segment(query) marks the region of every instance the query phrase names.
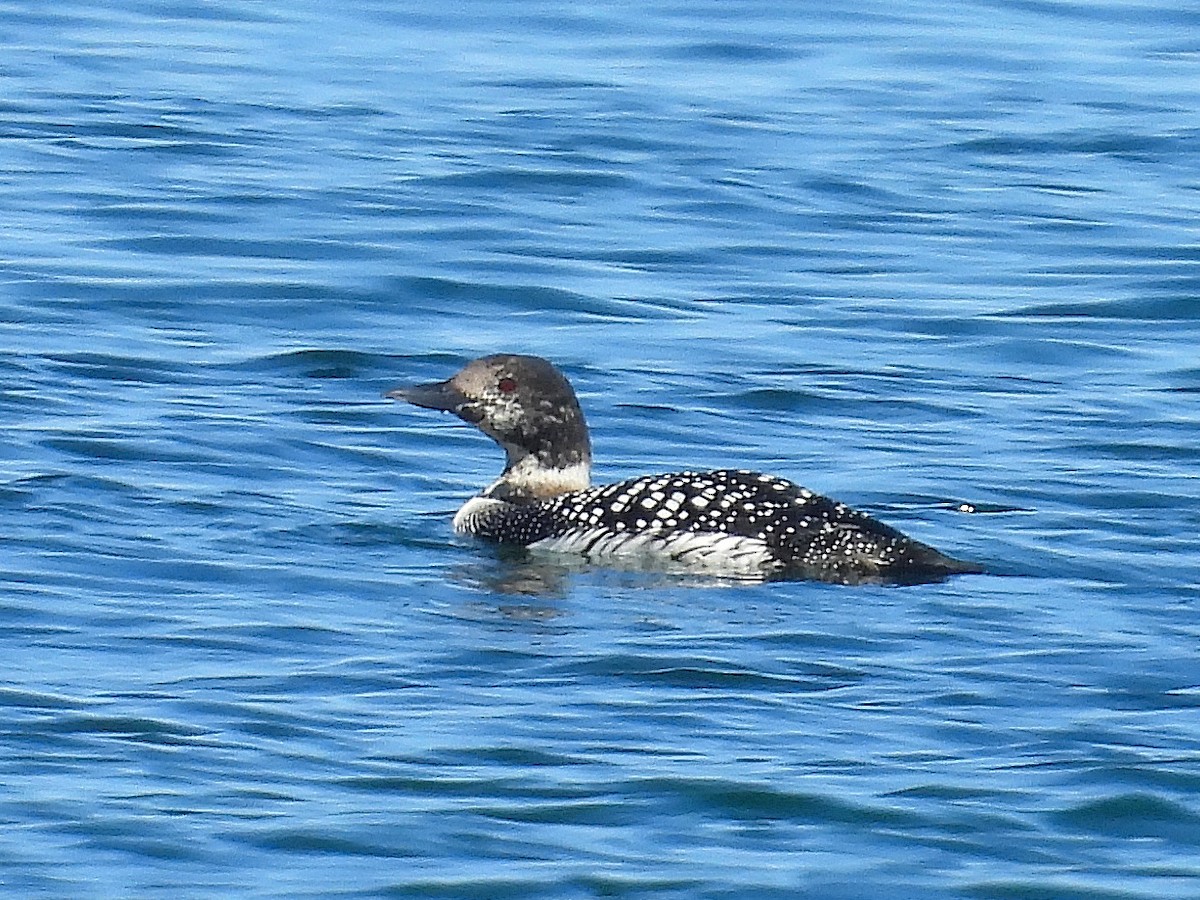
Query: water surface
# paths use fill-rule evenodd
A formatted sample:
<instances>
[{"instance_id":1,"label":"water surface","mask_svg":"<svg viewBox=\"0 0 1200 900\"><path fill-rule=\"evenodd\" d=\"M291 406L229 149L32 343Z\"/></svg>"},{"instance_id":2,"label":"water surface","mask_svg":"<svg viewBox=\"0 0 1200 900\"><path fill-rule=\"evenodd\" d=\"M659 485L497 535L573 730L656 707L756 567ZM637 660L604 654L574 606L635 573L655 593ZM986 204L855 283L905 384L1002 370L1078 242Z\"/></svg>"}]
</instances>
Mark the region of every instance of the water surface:
<instances>
[{"instance_id":1,"label":"water surface","mask_svg":"<svg viewBox=\"0 0 1200 900\"><path fill-rule=\"evenodd\" d=\"M914 5L644 4L286 5L216 3L2 6L0 337L0 622L0 818L0 883L15 896L375 896L467 898L1186 898L1200 893L1198 390L1200 15L1159 2ZM379 399L395 384L445 378L469 358L502 349L547 355L574 380L593 429L599 481L682 467L760 467L846 501L997 574L911 588L732 583L508 560L449 534L452 511L499 470L500 453L469 427Z\"/></svg>"}]
</instances>

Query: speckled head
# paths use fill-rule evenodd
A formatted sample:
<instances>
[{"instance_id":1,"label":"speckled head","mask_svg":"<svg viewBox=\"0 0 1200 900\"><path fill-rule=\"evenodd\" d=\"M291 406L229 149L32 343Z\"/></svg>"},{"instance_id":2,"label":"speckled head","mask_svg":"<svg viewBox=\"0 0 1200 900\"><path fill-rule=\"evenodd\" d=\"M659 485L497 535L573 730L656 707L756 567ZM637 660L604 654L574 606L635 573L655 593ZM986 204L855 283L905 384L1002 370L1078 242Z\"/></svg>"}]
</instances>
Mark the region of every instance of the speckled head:
<instances>
[{"instance_id":1,"label":"speckled head","mask_svg":"<svg viewBox=\"0 0 1200 900\"><path fill-rule=\"evenodd\" d=\"M540 471L544 473L572 471L571 489L578 487L580 473L585 487L591 460L590 440L584 416L570 383L550 362L538 357L499 353L474 360L447 381L394 390L384 395L427 408L448 411L476 426L502 446L507 453L506 475ZM536 491L544 496L548 490Z\"/></svg>"}]
</instances>

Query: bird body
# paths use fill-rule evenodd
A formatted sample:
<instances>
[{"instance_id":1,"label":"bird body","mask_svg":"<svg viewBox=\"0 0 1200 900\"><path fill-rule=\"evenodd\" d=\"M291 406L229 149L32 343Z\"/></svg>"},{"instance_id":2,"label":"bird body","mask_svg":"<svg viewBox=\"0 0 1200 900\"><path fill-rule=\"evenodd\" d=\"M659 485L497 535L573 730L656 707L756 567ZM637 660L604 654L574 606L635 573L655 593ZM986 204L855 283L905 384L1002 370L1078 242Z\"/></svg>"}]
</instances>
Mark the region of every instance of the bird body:
<instances>
[{"instance_id":1,"label":"bird body","mask_svg":"<svg viewBox=\"0 0 1200 900\"><path fill-rule=\"evenodd\" d=\"M591 444L583 414L569 381L548 362L538 357L501 354L474 360L448 381L391 391L387 396L424 407L448 411L481 429L506 450L506 466L500 477L462 507L452 521L455 531L497 543L600 559L650 559L671 567L741 576L807 578L843 583L877 582L904 583L938 581L951 575L983 572L977 565L954 559L857 510L781 478L746 470L687 471L639 477L598 487L590 487Z\"/></svg>"}]
</instances>

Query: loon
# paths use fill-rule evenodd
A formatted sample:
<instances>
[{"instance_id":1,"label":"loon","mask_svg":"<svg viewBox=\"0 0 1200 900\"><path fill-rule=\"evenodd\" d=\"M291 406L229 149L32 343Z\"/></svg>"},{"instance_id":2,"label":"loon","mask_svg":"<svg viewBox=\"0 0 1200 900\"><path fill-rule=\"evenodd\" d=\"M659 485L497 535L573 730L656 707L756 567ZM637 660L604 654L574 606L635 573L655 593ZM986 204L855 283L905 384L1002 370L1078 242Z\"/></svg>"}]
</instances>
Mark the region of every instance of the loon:
<instances>
[{"instance_id":1,"label":"loon","mask_svg":"<svg viewBox=\"0 0 1200 900\"><path fill-rule=\"evenodd\" d=\"M755 579L796 578L846 584L938 582L954 574L983 574L981 566L952 558L859 511L786 480L746 470L687 471L639 477L600 487L590 487L591 443L582 410L569 381L550 362L535 356L496 354L473 360L447 381L395 389L383 395L425 408L449 412L482 430L506 451L506 465L498 479L464 504L454 517L453 530L498 544L577 554L589 559L647 558L684 569Z\"/></svg>"}]
</instances>

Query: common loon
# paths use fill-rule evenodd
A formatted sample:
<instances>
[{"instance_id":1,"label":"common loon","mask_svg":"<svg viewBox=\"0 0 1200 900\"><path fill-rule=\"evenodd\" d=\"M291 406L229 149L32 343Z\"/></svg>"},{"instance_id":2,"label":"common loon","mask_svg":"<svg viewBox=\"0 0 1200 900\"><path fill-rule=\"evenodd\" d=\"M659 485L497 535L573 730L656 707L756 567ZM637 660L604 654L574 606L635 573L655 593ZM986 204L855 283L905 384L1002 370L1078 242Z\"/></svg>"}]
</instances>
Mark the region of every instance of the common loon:
<instances>
[{"instance_id":1,"label":"common loon","mask_svg":"<svg viewBox=\"0 0 1200 900\"><path fill-rule=\"evenodd\" d=\"M955 574L980 574L982 567L946 555L861 512L781 478L744 470L689 471L640 477L600 487L590 487L591 446L587 424L569 381L550 362L535 356L501 354L475 359L447 381L397 389L384 394L420 407L451 412L493 438L507 453L502 476L463 506L453 519L454 530L500 544L580 554L588 558L650 557L667 565L744 577L813 579L838 583L917 583L938 581Z\"/></svg>"}]
</instances>

